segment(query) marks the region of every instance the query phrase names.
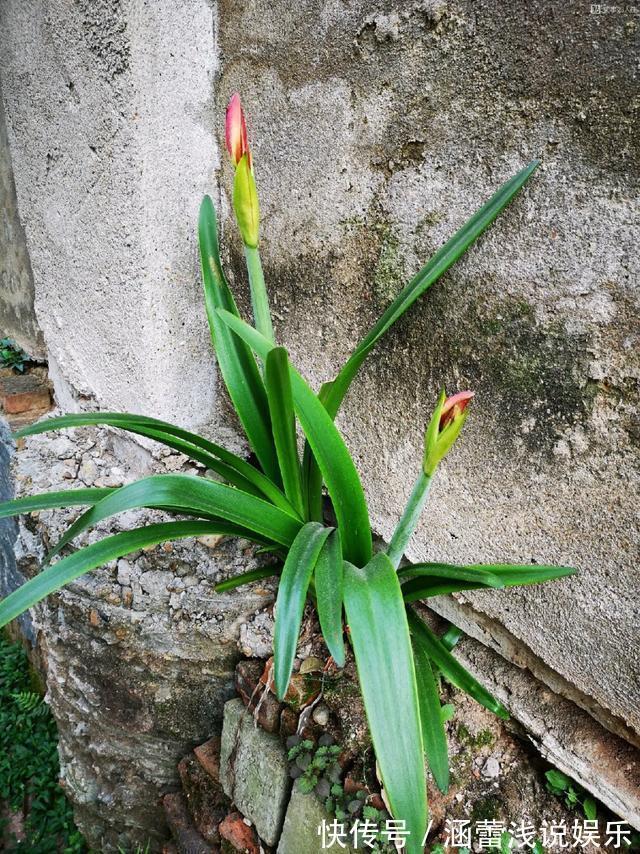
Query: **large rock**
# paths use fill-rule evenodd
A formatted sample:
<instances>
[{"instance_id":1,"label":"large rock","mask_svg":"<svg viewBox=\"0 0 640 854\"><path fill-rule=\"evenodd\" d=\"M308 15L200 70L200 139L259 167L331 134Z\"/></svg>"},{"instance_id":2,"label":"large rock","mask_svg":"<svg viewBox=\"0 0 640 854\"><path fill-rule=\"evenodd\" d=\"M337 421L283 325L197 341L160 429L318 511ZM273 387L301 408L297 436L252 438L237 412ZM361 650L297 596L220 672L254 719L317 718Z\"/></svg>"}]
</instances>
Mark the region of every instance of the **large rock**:
<instances>
[{"instance_id":1,"label":"large rock","mask_svg":"<svg viewBox=\"0 0 640 854\"><path fill-rule=\"evenodd\" d=\"M327 812L322 804L314 794L305 794L299 791L298 787L294 786L277 850L277 854L317 854L322 848L322 833L323 821L327 828L334 823L334 817ZM349 837L344 835L335 845L336 850L351 854L354 850L348 843ZM331 838L329 834L327 841ZM348 823L344 824L348 828Z\"/></svg>"},{"instance_id":2,"label":"large rock","mask_svg":"<svg viewBox=\"0 0 640 854\"><path fill-rule=\"evenodd\" d=\"M46 663L49 702L59 727L62 778L66 790L76 808L76 820L90 843L98 851L134 850L136 844L156 850L167 833L159 797L176 785L178 760L194 745L220 730L224 703L234 694L233 673L239 655L237 643L241 622L272 598L271 590L257 584L229 594L215 594L211 588L219 579L254 564L248 542L222 541L216 544L185 540L136 553L83 576L59 594L50 597L32 612ZM130 480L136 466L125 472L119 467L121 458L135 459L126 441L106 431L87 429L59 435L32 437L15 457L14 471L18 494L42 491L45 483L51 489L103 484L118 477ZM43 542L54 543L78 511L48 511L23 518L17 545L18 571L27 577L37 571L43 555ZM160 513L126 512L79 540L87 543L111 532L160 520ZM156 455L138 459L138 470L172 471L181 457Z\"/></svg>"},{"instance_id":3,"label":"large rock","mask_svg":"<svg viewBox=\"0 0 640 854\"><path fill-rule=\"evenodd\" d=\"M274 845L278 842L291 789L291 783L286 753L279 738L260 729L240 699L229 700L225 708L221 750L220 779L225 793L245 816L253 822L260 837L269 845Z\"/></svg>"}]
</instances>

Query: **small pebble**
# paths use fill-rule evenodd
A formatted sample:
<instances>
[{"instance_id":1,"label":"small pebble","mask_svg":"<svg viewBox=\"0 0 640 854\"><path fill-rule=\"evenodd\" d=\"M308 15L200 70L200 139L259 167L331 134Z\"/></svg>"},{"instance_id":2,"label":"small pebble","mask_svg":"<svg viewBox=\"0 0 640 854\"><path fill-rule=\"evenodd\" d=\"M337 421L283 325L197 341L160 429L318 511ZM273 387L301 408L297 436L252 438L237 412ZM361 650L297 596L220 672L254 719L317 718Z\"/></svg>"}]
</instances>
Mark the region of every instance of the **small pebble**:
<instances>
[{"instance_id":1,"label":"small pebble","mask_svg":"<svg viewBox=\"0 0 640 854\"><path fill-rule=\"evenodd\" d=\"M487 760L484 765L482 769L482 776L489 779L498 777L500 774L500 765L497 759L491 756Z\"/></svg>"}]
</instances>

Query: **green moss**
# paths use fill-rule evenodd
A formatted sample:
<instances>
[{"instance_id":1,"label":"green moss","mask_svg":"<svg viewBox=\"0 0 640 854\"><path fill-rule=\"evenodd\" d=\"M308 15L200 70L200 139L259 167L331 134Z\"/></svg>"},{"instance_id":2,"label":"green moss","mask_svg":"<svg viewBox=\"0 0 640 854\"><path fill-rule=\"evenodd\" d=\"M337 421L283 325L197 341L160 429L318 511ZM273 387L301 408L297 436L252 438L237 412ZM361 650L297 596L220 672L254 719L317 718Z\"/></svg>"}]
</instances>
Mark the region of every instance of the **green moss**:
<instances>
[{"instance_id":1,"label":"green moss","mask_svg":"<svg viewBox=\"0 0 640 854\"><path fill-rule=\"evenodd\" d=\"M373 277L374 291L377 299L383 302L389 302L393 300L404 285L406 277L404 264L399 251L399 241L392 233L388 225L379 225L376 229L380 234L380 248L378 258Z\"/></svg>"},{"instance_id":2,"label":"green moss","mask_svg":"<svg viewBox=\"0 0 640 854\"><path fill-rule=\"evenodd\" d=\"M471 817L471 822L472 826L481 821L488 821L500 819L500 811L502 804L499 798L493 796L489 796L479 800L473 805Z\"/></svg>"}]
</instances>

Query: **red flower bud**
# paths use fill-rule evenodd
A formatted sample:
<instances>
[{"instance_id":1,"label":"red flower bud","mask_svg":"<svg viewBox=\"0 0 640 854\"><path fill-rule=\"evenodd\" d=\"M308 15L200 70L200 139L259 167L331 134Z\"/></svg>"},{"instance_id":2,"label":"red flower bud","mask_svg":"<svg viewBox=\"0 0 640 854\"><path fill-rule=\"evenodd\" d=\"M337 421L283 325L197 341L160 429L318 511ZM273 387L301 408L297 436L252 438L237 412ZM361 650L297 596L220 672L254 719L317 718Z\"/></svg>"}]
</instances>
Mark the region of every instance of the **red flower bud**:
<instances>
[{"instance_id":1,"label":"red flower bud","mask_svg":"<svg viewBox=\"0 0 640 854\"><path fill-rule=\"evenodd\" d=\"M474 392L469 390L459 392L447 398L444 403L440 415L439 430L442 431L446 425L463 412L471 400L474 396Z\"/></svg>"},{"instance_id":2,"label":"red flower bud","mask_svg":"<svg viewBox=\"0 0 640 854\"><path fill-rule=\"evenodd\" d=\"M433 476L438 465L447 454L459 435L468 413L464 412L475 393L471 391L462 391L447 398L443 388L437 405L427 428L425 439L425 447L423 461L423 471L429 477Z\"/></svg>"},{"instance_id":3,"label":"red flower bud","mask_svg":"<svg viewBox=\"0 0 640 854\"><path fill-rule=\"evenodd\" d=\"M233 164L237 167L243 155L247 154L249 166L251 166L251 157L248 142L246 124L239 94L235 93L231 98L228 105L226 113L226 146Z\"/></svg>"}]
</instances>

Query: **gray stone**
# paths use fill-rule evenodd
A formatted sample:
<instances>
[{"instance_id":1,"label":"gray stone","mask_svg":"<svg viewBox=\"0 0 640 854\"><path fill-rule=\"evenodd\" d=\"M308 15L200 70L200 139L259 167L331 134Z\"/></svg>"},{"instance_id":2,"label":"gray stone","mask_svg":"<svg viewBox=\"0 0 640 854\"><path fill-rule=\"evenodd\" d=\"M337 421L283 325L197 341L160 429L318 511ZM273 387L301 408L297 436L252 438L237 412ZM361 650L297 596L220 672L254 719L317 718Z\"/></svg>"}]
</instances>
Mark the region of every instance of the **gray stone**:
<instances>
[{"instance_id":1,"label":"gray stone","mask_svg":"<svg viewBox=\"0 0 640 854\"><path fill-rule=\"evenodd\" d=\"M133 555L87 574L31 611L35 630L45 646L49 703L58 723L62 779L75 808L76 819L95 851L116 852L119 844L130 851L152 840L152 850L160 850L166 829L159 796L176 785L178 760L196 743L204 741L221 728L224 703L232 696L239 624L271 600L263 591L203 595L201 586L193 587L194 595L182 598L180 615L172 613L166 589L176 564L184 564L198 580L223 578L241 561L248 567L257 565L248 553L240 555L235 544L227 538L215 551L193 540L175 541L170 551L161 547ZM79 508L30 516L20 521L16 573L0 572L6 593L38 570L42 555L42 541L55 542ZM56 439L45 435L30 437L12 462L18 495L59 487L50 482ZM111 466L114 458L113 437L108 430L83 429L69 433L76 448L92 447L88 452ZM157 511L133 511L113 522L102 523L98 533L79 538L79 545L125 527L135 527L167 518ZM113 592L116 578L130 579L139 608L132 608ZM64 483L68 489L83 485L77 480ZM153 460L147 455L148 474L153 471ZM119 594L131 590L115 585ZM145 592L137 579L143 577Z\"/></svg>"},{"instance_id":2,"label":"gray stone","mask_svg":"<svg viewBox=\"0 0 640 854\"><path fill-rule=\"evenodd\" d=\"M500 764L498 760L494 757L489 757L484 764L481 772L484 777L490 779L499 777L500 773Z\"/></svg>"},{"instance_id":3,"label":"gray stone","mask_svg":"<svg viewBox=\"0 0 640 854\"><path fill-rule=\"evenodd\" d=\"M330 825L334 819L326 810L323 805L314 794L304 794L294 785L276 854L317 854L322 850L321 843L321 835L318 831L322 828L323 821ZM347 844L348 836L344 839L345 847L335 845L335 849L348 854L352 854L355 850Z\"/></svg>"},{"instance_id":4,"label":"gray stone","mask_svg":"<svg viewBox=\"0 0 640 854\"><path fill-rule=\"evenodd\" d=\"M241 700L235 699L225 703L220 762L220 778L225 793L245 816L253 822L260 837L269 845L275 845L280 835L291 787L286 753L278 737L259 728Z\"/></svg>"}]
</instances>

